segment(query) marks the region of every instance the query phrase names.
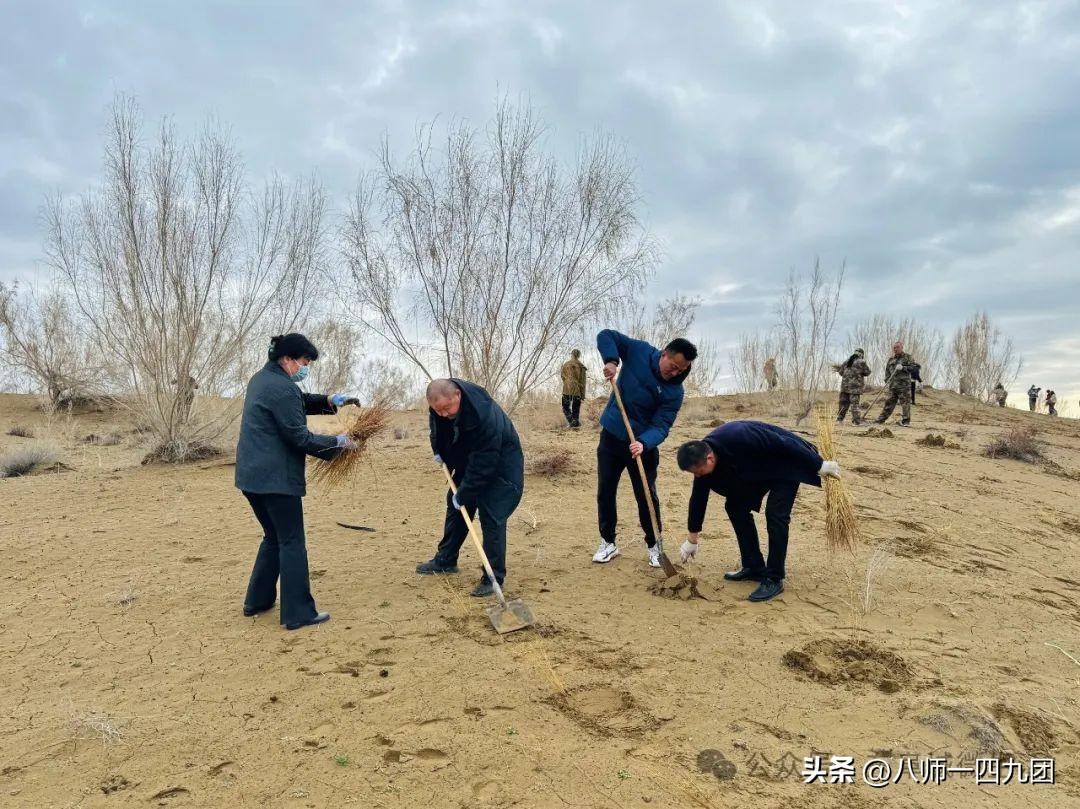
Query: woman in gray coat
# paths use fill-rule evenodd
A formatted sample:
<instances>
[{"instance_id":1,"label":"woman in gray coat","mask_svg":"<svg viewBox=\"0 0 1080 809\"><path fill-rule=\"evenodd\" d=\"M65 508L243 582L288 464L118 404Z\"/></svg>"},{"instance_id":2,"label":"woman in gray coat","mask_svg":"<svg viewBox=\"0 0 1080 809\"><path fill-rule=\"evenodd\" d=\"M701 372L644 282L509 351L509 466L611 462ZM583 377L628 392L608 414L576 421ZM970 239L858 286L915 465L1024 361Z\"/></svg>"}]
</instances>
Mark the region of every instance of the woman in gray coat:
<instances>
[{"instance_id":1,"label":"woman in gray coat","mask_svg":"<svg viewBox=\"0 0 1080 809\"><path fill-rule=\"evenodd\" d=\"M303 393L297 386L307 375L310 364L320 356L317 349L304 335L293 333L272 337L266 365L251 378L247 387L237 449L235 484L245 495L264 533L248 585L243 612L248 617L273 608L279 576L281 581L280 621L289 631L328 620L330 614L317 612L310 588L303 518L302 497L306 494L305 456L310 454L327 460L350 445L346 435L333 436L313 434L307 428L306 415L330 414L344 404L358 404L358 400L341 394L323 395Z\"/></svg>"}]
</instances>

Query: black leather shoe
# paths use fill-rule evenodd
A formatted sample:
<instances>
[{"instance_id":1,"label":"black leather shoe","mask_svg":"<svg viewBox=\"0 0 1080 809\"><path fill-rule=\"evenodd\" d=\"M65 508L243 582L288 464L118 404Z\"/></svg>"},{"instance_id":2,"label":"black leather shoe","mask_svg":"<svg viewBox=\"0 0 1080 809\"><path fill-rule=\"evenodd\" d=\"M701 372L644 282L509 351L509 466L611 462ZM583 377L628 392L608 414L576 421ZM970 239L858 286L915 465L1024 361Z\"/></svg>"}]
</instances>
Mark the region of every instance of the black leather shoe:
<instances>
[{"instance_id":1,"label":"black leather shoe","mask_svg":"<svg viewBox=\"0 0 1080 809\"><path fill-rule=\"evenodd\" d=\"M243 615L246 617L252 617L256 615L273 609L274 603L269 606L261 608L256 608L244 605L243 610Z\"/></svg>"},{"instance_id":2,"label":"black leather shoe","mask_svg":"<svg viewBox=\"0 0 1080 809\"><path fill-rule=\"evenodd\" d=\"M313 618L307 621L298 623L287 623L284 627L288 630L296 630L306 626L314 625L324 623L330 619L330 613L320 612Z\"/></svg>"},{"instance_id":3,"label":"black leather shoe","mask_svg":"<svg viewBox=\"0 0 1080 809\"><path fill-rule=\"evenodd\" d=\"M760 602L769 600L781 594L784 590L783 581L779 579L766 579L749 595L748 599L753 602Z\"/></svg>"},{"instance_id":4,"label":"black leather shoe","mask_svg":"<svg viewBox=\"0 0 1080 809\"><path fill-rule=\"evenodd\" d=\"M724 579L730 581L755 581L760 582L762 578L762 574L747 568L743 568L737 571L728 572L724 573Z\"/></svg>"},{"instance_id":5,"label":"black leather shoe","mask_svg":"<svg viewBox=\"0 0 1080 809\"><path fill-rule=\"evenodd\" d=\"M416 567L416 573L423 575L436 575L455 574L459 572L458 567L453 565L443 565L434 560L420 563Z\"/></svg>"},{"instance_id":6,"label":"black leather shoe","mask_svg":"<svg viewBox=\"0 0 1080 809\"><path fill-rule=\"evenodd\" d=\"M478 584L470 594L472 597L487 597L494 594L494 586L488 581L483 581Z\"/></svg>"}]
</instances>

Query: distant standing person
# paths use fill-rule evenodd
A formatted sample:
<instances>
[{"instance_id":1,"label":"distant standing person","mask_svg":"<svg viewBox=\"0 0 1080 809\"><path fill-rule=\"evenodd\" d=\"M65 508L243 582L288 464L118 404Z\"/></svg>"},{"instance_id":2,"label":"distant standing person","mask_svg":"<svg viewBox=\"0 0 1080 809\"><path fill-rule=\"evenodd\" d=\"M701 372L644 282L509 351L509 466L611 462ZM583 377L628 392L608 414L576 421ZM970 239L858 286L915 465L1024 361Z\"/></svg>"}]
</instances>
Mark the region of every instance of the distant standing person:
<instances>
[{"instance_id":1,"label":"distant standing person","mask_svg":"<svg viewBox=\"0 0 1080 809\"><path fill-rule=\"evenodd\" d=\"M892 353L886 365L885 376L888 392L881 415L876 419L876 423L883 424L888 420L897 404L900 404L902 413L901 426L910 426L911 416L911 393L912 377L909 368L915 364L911 356L904 352L902 342L898 341L893 345Z\"/></svg>"},{"instance_id":2,"label":"distant standing person","mask_svg":"<svg viewBox=\"0 0 1080 809\"><path fill-rule=\"evenodd\" d=\"M1027 394L1029 401L1029 409L1031 412L1035 412L1037 408L1038 398L1041 388L1033 385L1028 388Z\"/></svg>"},{"instance_id":3,"label":"distant standing person","mask_svg":"<svg viewBox=\"0 0 1080 809\"><path fill-rule=\"evenodd\" d=\"M864 358L865 354L864 349L858 348L845 362L835 368L842 377L839 398L839 408L836 421L842 423L850 407L852 415L852 420L855 425L861 424L860 398L864 389L865 379L872 373Z\"/></svg>"},{"instance_id":4,"label":"distant standing person","mask_svg":"<svg viewBox=\"0 0 1080 809\"><path fill-rule=\"evenodd\" d=\"M280 620L290 631L329 620L329 613L317 612L310 588L302 499L306 493L305 454L328 459L352 445L346 435L329 436L310 433L305 419L309 415L329 414L345 404L359 404L358 400L342 394L327 395L303 393L297 386L308 374L310 364L319 358L318 349L301 333L272 336L266 365L248 381L236 454L235 486L243 492L264 532L249 582L242 613L249 617L273 608L279 577L281 582Z\"/></svg>"},{"instance_id":5,"label":"distant standing person","mask_svg":"<svg viewBox=\"0 0 1080 809\"><path fill-rule=\"evenodd\" d=\"M1048 389L1045 400L1048 410L1048 415L1057 417L1058 413L1056 409L1057 399L1056 392Z\"/></svg>"},{"instance_id":6,"label":"distant standing person","mask_svg":"<svg viewBox=\"0 0 1080 809\"><path fill-rule=\"evenodd\" d=\"M993 391L993 396L998 406L1002 408L1006 407L1006 402L1008 394L1002 383L998 382Z\"/></svg>"},{"instance_id":7,"label":"distant standing person","mask_svg":"<svg viewBox=\"0 0 1080 809\"><path fill-rule=\"evenodd\" d=\"M638 508L639 520L648 548L649 566L659 567L661 563L646 499L651 496L658 524L662 522L660 504L656 489L656 479L659 462L659 446L667 437L681 407L684 395L683 384L697 355L697 348L685 338L675 338L661 351L646 342L630 338L614 330L602 330L597 336L597 348L605 363L603 372L606 379L613 380L617 376L621 395L636 440L631 443L614 396L610 397L600 419L602 429L597 450L598 477L597 500L600 543L593 557L594 562L607 563L620 553L616 544L618 487L623 471L628 470ZM641 457L650 491L645 491L634 460Z\"/></svg>"},{"instance_id":8,"label":"distant standing person","mask_svg":"<svg viewBox=\"0 0 1080 809\"><path fill-rule=\"evenodd\" d=\"M777 387L778 381L778 373L775 358L770 357L765 362L763 370L768 391L771 391Z\"/></svg>"},{"instance_id":9,"label":"distant standing person","mask_svg":"<svg viewBox=\"0 0 1080 809\"><path fill-rule=\"evenodd\" d=\"M563 413L569 427L576 429L580 427L580 409L582 401L586 394L586 376L587 368L580 360L581 351L573 348L570 359L561 366L562 392L562 407Z\"/></svg>"},{"instance_id":10,"label":"distant standing person","mask_svg":"<svg viewBox=\"0 0 1080 809\"><path fill-rule=\"evenodd\" d=\"M742 567L723 576L730 581L754 581L760 584L749 596L750 601L767 601L783 592L791 512L800 484L820 486L823 474L839 478L840 468L836 461L823 461L815 446L789 431L774 425L752 420L737 420L721 425L701 440L684 443L677 451L678 466L695 477L688 509L688 539L679 550L683 561L696 557L710 493L725 495L725 509L737 539ZM753 511L760 511L766 494L765 517L768 535L768 559L762 556Z\"/></svg>"},{"instance_id":11,"label":"distant standing person","mask_svg":"<svg viewBox=\"0 0 1080 809\"><path fill-rule=\"evenodd\" d=\"M506 524L522 499L524 479L524 457L518 435L509 417L482 386L459 379L435 379L427 388L431 447L437 464L446 464L457 487L457 495L447 491L443 537L432 560L417 565L416 572L424 575L456 573L459 551L468 535L468 525L459 510L464 507L472 520L479 507L483 547L497 581L502 585L506 575ZM485 569L471 595L482 598L493 594L494 589Z\"/></svg>"}]
</instances>

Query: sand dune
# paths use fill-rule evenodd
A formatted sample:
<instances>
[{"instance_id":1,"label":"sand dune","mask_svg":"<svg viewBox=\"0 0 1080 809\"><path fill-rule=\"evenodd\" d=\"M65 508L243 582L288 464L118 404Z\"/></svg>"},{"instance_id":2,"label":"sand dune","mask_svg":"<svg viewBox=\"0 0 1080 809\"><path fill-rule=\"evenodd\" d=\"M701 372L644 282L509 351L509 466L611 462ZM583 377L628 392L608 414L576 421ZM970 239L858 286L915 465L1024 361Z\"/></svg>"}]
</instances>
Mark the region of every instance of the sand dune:
<instances>
[{"instance_id":1,"label":"sand dune","mask_svg":"<svg viewBox=\"0 0 1080 809\"><path fill-rule=\"evenodd\" d=\"M51 440L69 470L2 481L0 624L0 806L339 807L644 807L1079 806L1080 787L1080 423L985 406L936 390L919 400L913 428L884 436L845 424L836 437L866 538L856 557L829 557L823 548L821 491L803 488L796 505L786 593L773 604L748 604L749 585L722 583L738 556L719 501L712 501L696 575L709 585L710 600L659 597L649 589L660 573L647 567L627 481L621 493L623 555L610 566L595 565L595 435L562 431L557 406L518 418L528 454L567 448L574 465L557 479L531 476L510 533L509 590L532 605L539 627L500 638L492 632L477 601L467 596L478 567L465 547L462 574L446 579L417 577L413 565L430 557L442 523L443 479L430 460L423 413L397 414L405 438L384 437L354 484L331 492L313 488L305 504L316 603L334 618L320 627L285 633L275 613L242 619L241 597L260 536L226 459L185 467L140 467L143 448L124 419L104 413L45 421L29 397L0 396L0 428L26 424L37 438L0 435L0 452ZM952 774L940 785L803 785L800 773L806 755L900 758L950 755L953 761L1001 753L1056 758L1056 785L976 785L973 775ZM669 554L682 542L690 477L677 472L673 455L679 441L703 435L712 421L751 416L786 424L762 395L690 401L663 451L660 484ZM1011 425L1037 425L1052 466L983 458L981 447ZM112 447L78 440L105 431L123 437ZM947 439L945 447L918 444L930 431ZM347 531L337 521L370 526L375 532Z\"/></svg>"}]
</instances>

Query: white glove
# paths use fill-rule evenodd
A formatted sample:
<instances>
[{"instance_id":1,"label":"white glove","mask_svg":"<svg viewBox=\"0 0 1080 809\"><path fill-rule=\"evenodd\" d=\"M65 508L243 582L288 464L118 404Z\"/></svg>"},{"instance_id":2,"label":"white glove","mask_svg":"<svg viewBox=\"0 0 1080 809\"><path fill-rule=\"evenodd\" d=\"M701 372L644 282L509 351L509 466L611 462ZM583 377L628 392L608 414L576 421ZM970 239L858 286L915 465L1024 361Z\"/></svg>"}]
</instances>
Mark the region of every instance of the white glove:
<instances>
[{"instance_id":1,"label":"white glove","mask_svg":"<svg viewBox=\"0 0 1080 809\"><path fill-rule=\"evenodd\" d=\"M351 450L356 449L357 445L347 434L340 434L336 436L337 447L346 449L347 450Z\"/></svg>"},{"instance_id":2,"label":"white glove","mask_svg":"<svg viewBox=\"0 0 1080 809\"><path fill-rule=\"evenodd\" d=\"M699 547L698 543L694 543L687 540L680 546L680 553L681 561L685 563L695 558Z\"/></svg>"},{"instance_id":3,"label":"white glove","mask_svg":"<svg viewBox=\"0 0 1080 809\"><path fill-rule=\"evenodd\" d=\"M443 460L440 455L436 454L432 457L434 462L437 466L443 466Z\"/></svg>"},{"instance_id":4,"label":"white glove","mask_svg":"<svg viewBox=\"0 0 1080 809\"><path fill-rule=\"evenodd\" d=\"M826 476L839 479L841 476L841 468L837 461L825 460L818 472L819 476Z\"/></svg>"},{"instance_id":5,"label":"white glove","mask_svg":"<svg viewBox=\"0 0 1080 809\"><path fill-rule=\"evenodd\" d=\"M455 509L460 510L462 507L458 500L457 494L452 495L452 503Z\"/></svg>"}]
</instances>

